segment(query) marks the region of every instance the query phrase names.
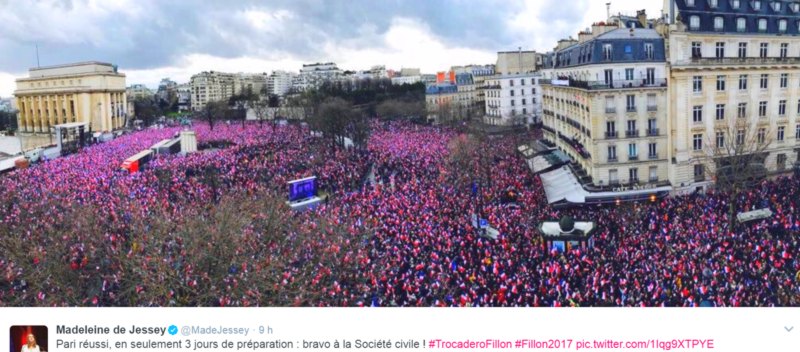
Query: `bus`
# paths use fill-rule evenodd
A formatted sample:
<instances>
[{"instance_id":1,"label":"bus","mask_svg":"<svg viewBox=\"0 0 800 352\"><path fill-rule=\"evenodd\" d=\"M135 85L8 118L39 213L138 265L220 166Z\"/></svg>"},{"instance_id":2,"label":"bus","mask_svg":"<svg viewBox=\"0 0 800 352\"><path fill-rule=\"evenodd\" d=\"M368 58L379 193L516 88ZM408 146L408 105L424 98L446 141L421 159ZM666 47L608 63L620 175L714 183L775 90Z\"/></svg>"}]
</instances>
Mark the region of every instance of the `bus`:
<instances>
[{"instance_id":1,"label":"bus","mask_svg":"<svg viewBox=\"0 0 800 352\"><path fill-rule=\"evenodd\" d=\"M127 159L122 163L121 167L123 170L127 170L130 174L137 172L152 159L153 150L147 149Z\"/></svg>"}]
</instances>

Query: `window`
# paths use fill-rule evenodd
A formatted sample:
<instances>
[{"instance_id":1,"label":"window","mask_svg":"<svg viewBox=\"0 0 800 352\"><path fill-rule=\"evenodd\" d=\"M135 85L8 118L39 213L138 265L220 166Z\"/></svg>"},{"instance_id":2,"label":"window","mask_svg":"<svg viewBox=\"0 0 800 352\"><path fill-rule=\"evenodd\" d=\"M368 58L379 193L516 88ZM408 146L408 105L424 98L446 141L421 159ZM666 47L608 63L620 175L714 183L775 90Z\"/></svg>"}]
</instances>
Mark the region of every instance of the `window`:
<instances>
[{"instance_id":1,"label":"window","mask_svg":"<svg viewBox=\"0 0 800 352\"><path fill-rule=\"evenodd\" d=\"M744 144L745 138L745 132L743 129L739 129L738 131L737 129L736 140L736 145L739 146Z\"/></svg>"},{"instance_id":2,"label":"window","mask_svg":"<svg viewBox=\"0 0 800 352\"><path fill-rule=\"evenodd\" d=\"M520 95L523 96L525 95L525 91L524 89L520 89Z\"/></svg>"},{"instance_id":3,"label":"window","mask_svg":"<svg viewBox=\"0 0 800 352\"><path fill-rule=\"evenodd\" d=\"M510 91L510 96L513 97L515 96L515 91L513 90Z\"/></svg>"},{"instance_id":4,"label":"window","mask_svg":"<svg viewBox=\"0 0 800 352\"><path fill-rule=\"evenodd\" d=\"M638 156L637 144L633 143L630 143L628 153L629 151L629 157L632 158L637 158Z\"/></svg>"},{"instance_id":5,"label":"window","mask_svg":"<svg viewBox=\"0 0 800 352\"><path fill-rule=\"evenodd\" d=\"M767 58L768 50L768 43L760 43L760 58Z\"/></svg>"},{"instance_id":6,"label":"window","mask_svg":"<svg viewBox=\"0 0 800 352\"><path fill-rule=\"evenodd\" d=\"M640 182L639 181L639 169L634 167L628 169L628 180L632 183Z\"/></svg>"},{"instance_id":7,"label":"window","mask_svg":"<svg viewBox=\"0 0 800 352\"><path fill-rule=\"evenodd\" d=\"M626 110L629 112L636 112L635 95L627 95L626 98Z\"/></svg>"},{"instance_id":8,"label":"window","mask_svg":"<svg viewBox=\"0 0 800 352\"><path fill-rule=\"evenodd\" d=\"M800 12L800 3L793 3L789 6L791 6L791 10L796 13L796 12Z\"/></svg>"},{"instance_id":9,"label":"window","mask_svg":"<svg viewBox=\"0 0 800 352\"><path fill-rule=\"evenodd\" d=\"M647 99L647 103L648 111L656 111L657 107L656 102L656 95L654 94L648 94Z\"/></svg>"},{"instance_id":10,"label":"window","mask_svg":"<svg viewBox=\"0 0 800 352\"><path fill-rule=\"evenodd\" d=\"M725 89L725 76L723 75L719 75L717 76L716 85L717 91L724 91Z\"/></svg>"},{"instance_id":11,"label":"window","mask_svg":"<svg viewBox=\"0 0 800 352\"><path fill-rule=\"evenodd\" d=\"M747 90L748 76L743 74L739 76L739 90Z\"/></svg>"},{"instance_id":12,"label":"window","mask_svg":"<svg viewBox=\"0 0 800 352\"><path fill-rule=\"evenodd\" d=\"M636 129L636 120L628 120L627 123L627 132L628 137L636 137L638 133Z\"/></svg>"},{"instance_id":13,"label":"window","mask_svg":"<svg viewBox=\"0 0 800 352\"><path fill-rule=\"evenodd\" d=\"M657 143L649 143L648 148L648 154L649 158L653 159L657 158Z\"/></svg>"},{"instance_id":14,"label":"window","mask_svg":"<svg viewBox=\"0 0 800 352\"><path fill-rule=\"evenodd\" d=\"M724 120L725 116L725 104L716 104L716 120Z\"/></svg>"},{"instance_id":15,"label":"window","mask_svg":"<svg viewBox=\"0 0 800 352\"><path fill-rule=\"evenodd\" d=\"M694 178L696 182L704 181L704 176L705 172L704 165L702 164L695 164L694 167Z\"/></svg>"},{"instance_id":16,"label":"window","mask_svg":"<svg viewBox=\"0 0 800 352\"><path fill-rule=\"evenodd\" d=\"M740 42L739 44L738 57L739 58L743 59L747 57L747 43L743 42Z\"/></svg>"},{"instance_id":17,"label":"window","mask_svg":"<svg viewBox=\"0 0 800 352\"><path fill-rule=\"evenodd\" d=\"M645 43L644 46L645 53L646 55L646 59L648 59L652 60L654 57L654 47L652 43Z\"/></svg>"},{"instance_id":18,"label":"window","mask_svg":"<svg viewBox=\"0 0 800 352\"><path fill-rule=\"evenodd\" d=\"M780 100L779 103L778 115L781 116L785 116L786 114L786 100Z\"/></svg>"},{"instance_id":19,"label":"window","mask_svg":"<svg viewBox=\"0 0 800 352\"><path fill-rule=\"evenodd\" d=\"M609 171L609 184L610 184L614 185L619 183L618 174L617 170L616 169L612 169L610 170Z\"/></svg>"},{"instance_id":20,"label":"window","mask_svg":"<svg viewBox=\"0 0 800 352\"><path fill-rule=\"evenodd\" d=\"M514 81L512 78L510 81L509 79L510 85L512 88L514 85Z\"/></svg>"},{"instance_id":21,"label":"window","mask_svg":"<svg viewBox=\"0 0 800 352\"><path fill-rule=\"evenodd\" d=\"M784 170L786 167L786 163L787 159L786 154L785 154L782 153L777 155L777 169L780 170Z\"/></svg>"},{"instance_id":22,"label":"window","mask_svg":"<svg viewBox=\"0 0 800 352\"><path fill-rule=\"evenodd\" d=\"M773 1L771 4L775 12L779 12L781 9L781 3L777 1Z\"/></svg>"},{"instance_id":23,"label":"window","mask_svg":"<svg viewBox=\"0 0 800 352\"><path fill-rule=\"evenodd\" d=\"M525 85L525 79L520 79L520 85L523 86Z\"/></svg>"},{"instance_id":24,"label":"window","mask_svg":"<svg viewBox=\"0 0 800 352\"><path fill-rule=\"evenodd\" d=\"M702 77L700 76L693 76L693 92L698 93L698 92L702 92Z\"/></svg>"},{"instance_id":25,"label":"window","mask_svg":"<svg viewBox=\"0 0 800 352\"><path fill-rule=\"evenodd\" d=\"M612 146L608 146L608 160L611 161L617 161L616 146L610 145Z\"/></svg>"},{"instance_id":26,"label":"window","mask_svg":"<svg viewBox=\"0 0 800 352\"><path fill-rule=\"evenodd\" d=\"M786 58L788 55L788 43L781 43L780 52L780 58Z\"/></svg>"},{"instance_id":27,"label":"window","mask_svg":"<svg viewBox=\"0 0 800 352\"><path fill-rule=\"evenodd\" d=\"M686 5L691 7L695 6L695 1L693 0L686 0Z\"/></svg>"},{"instance_id":28,"label":"window","mask_svg":"<svg viewBox=\"0 0 800 352\"><path fill-rule=\"evenodd\" d=\"M699 16L695 16L697 15L693 16L690 16L690 29L693 30L698 30L700 27L700 20Z\"/></svg>"},{"instance_id":29,"label":"window","mask_svg":"<svg viewBox=\"0 0 800 352\"><path fill-rule=\"evenodd\" d=\"M767 103L766 101L762 101L760 102L759 103L759 117L766 117L767 109Z\"/></svg>"},{"instance_id":30,"label":"window","mask_svg":"<svg viewBox=\"0 0 800 352\"><path fill-rule=\"evenodd\" d=\"M512 99L510 102L510 106L515 106L515 100Z\"/></svg>"},{"instance_id":31,"label":"window","mask_svg":"<svg viewBox=\"0 0 800 352\"><path fill-rule=\"evenodd\" d=\"M800 124L797 124L796 127L796 134L795 138L799 140L800 140Z\"/></svg>"},{"instance_id":32,"label":"window","mask_svg":"<svg viewBox=\"0 0 800 352\"><path fill-rule=\"evenodd\" d=\"M716 53L715 51L716 56L715 57L719 59L724 58L725 56L725 43L723 42L717 42L716 45Z\"/></svg>"},{"instance_id":33,"label":"window","mask_svg":"<svg viewBox=\"0 0 800 352\"><path fill-rule=\"evenodd\" d=\"M654 136L658 135L657 122L657 120L655 119L648 119L648 135Z\"/></svg>"},{"instance_id":34,"label":"window","mask_svg":"<svg viewBox=\"0 0 800 352\"><path fill-rule=\"evenodd\" d=\"M693 122L696 123L701 123L702 121L702 106L698 105L693 107Z\"/></svg>"},{"instance_id":35,"label":"window","mask_svg":"<svg viewBox=\"0 0 800 352\"><path fill-rule=\"evenodd\" d=\"M698 151L702 150L703 146L702 139L702 134L694 134L693 137L693 149L694 151Z\"/></svg>"},{"instance_id":36,"label":"window","mask_svg":"<svg viewBox=\"0 0 800 352\"><path fill-rule=\"evenodd\" d=\"M648 85L654 85L655 83L655 68L647 68L646 71L646 77L645 84Z\"/></svg>"},{"instance_id":37,"label":"window","mask_svg":"<svg viewBox=\"0 0 800 352\"><path fill-rule=\"evenodd\" d=\"M768 74L761 74L760 79L760 88L763 89L767 89L768 87Z\"/></svg>"},{"instance_id":38,"label":"window","mask_svg":"<svg viewBox=\"0 0 800 352\"><path fill-rule=\"evenodd\" d=\"M787 20L783 19L780 19L778 22L778 31L782 33L785 33L787 30Z\"/></svg>"},{"instance_id":39,"label":"window","mask_svg":"<svg viewBox=\"0 0 800 352\"><path fill-rule=\"evenodd\" d=\"M649 174L650 172L649 178L650 182L657 182L658 180L658 167L656 166L650 166L649 169Z\"/></svg>"},{"instance_id":40,"label":"window","mask_svg":"<svg viewBox=\"0 0 800 352\"><path fill-rule=\"evenodd\" d=\"M737 118L744 118L746 117L747 103L739 103L738 105L737 114Z\"/></svg>"},{"instance_id":41,"label":"window","mask_svg":"<svg viewBox=\"0 0 800 352\"><path fill-rule=\"evenodd\" d=\"M766 134L766 130L765 128L761 128L758 130L757 137L757 142L758 144L762 144L765 143Z\"/></svg>"},{"instance_id":42,"label":"window","mask_svg":"<svg viewBox=\"0 0 800 352\"><path fill-rule=\"evenodd\" d=\"M788 84L788 73L782 73L780 76L780 88L787 88Z\"/></svg>"},{"instance_id":43,"label":"window","mask_svg":"<svg viewBox=\"0 0 800 352\"><path fill-rule=\"evenodd\" d=\"M762 18L758 20L758 31L761 32L766 32L767 30L767 19Z\"/></svg>"},{"instance_id":44,"label":"window","mask_svg":"<svg viewBox=\"0 0 800 352\"><path fill-rule=\"evenodd\" d=\"M714 18L714 27L715 31L723 31L724 29L724 21L723 17L719 16L718 16Z\"/></svg>"},{"instance_id":45,"label":"window","mask_svg":"<svg viewBox=\"0 0 800 352\"><path fill-rule=\"evenodd\" d=\"M734 9L739 9L740 7L740 0L731 0L731 8Z\"/></svg>"},{"instance_id":46,"label":"window","mask_svg":"<svg viewBox=\"0 0 800 352\"><path fill-rule=\"evenodd\" d=\"M615 108L614 96L607 96L606 99L606 112L609 113L614 113L616 109Z\"/></svg>"},{"instance_id":47,"label":"window","mask_svg":"<svg viewBox=\"0 0 800 352\"><path fill-rule=\"evenodd\" d=\"M536 89L534 88L531 89L531 94L535 95L536 93Z\"/></svg>"},{"instance_id":48,"label":"window","mask_svg":"<svg viewBox=\"0 0 800 352\"><path fill-rule=\"evenodd\" d=\"M718 5L718 0L708 0L709 7L714 8L716 8Z\"/></svg>"},{"instance_id":49,"label":"window","mask_svg":"<svg viewBox=\"0 0 800 352\"><path fill-rule=\"evenodd\" d=\"M779 126L777 130L777 140L780 141L784 141L785 135L785 127L783 126Z\"/></svg>"},{"instance_id":50,"label":"window","mask_svg":"<svg viewBox=\"0 0 800 352\"><path fill-rule=\"evenodd\" d=\"M604 60L608 61L612 60L613 55L612 44L608 43L604 44L603 45L603 50Z\"/></svg>"},{"instance_id":51,"label":"window","mask_svg":"<svg viewBox=\"0 0 800 352\"><path fill-rule=\"evenodd\" d=\"M625 70L625 74L626 80L630 81L634 80L634 69L632 68L626 68Z\"/></svg>"},{"instance_id":52,"label":"window","mask_svg":"<svg viewBox=\"0 0 800 352\"><path fill-rule=\"evenodd\" d=\"M701 42L692 42L691 46L692 58L702 58L702 46Z\"/></svg>"},{"instance_id":53,"label":"window","mask_svg":"<svg viewBox=\"0 0 800 352\"><path fill-rule=\"evenodd\" d=\"M522 101L522 105L526 105L526 99L523 98Z\"/></svg>"},{"instance_id":54,"label":"window","mask_svg":"<svg viewBox=\"0 0 800 352\"><path fill-rule=\"evenodd\" d=\"M724 148L725 146L725 133L723 132L716 132L716 147L719 148Z\"/></svg>"},{"instance_id":55,"label":"window","mask_svg":"<svg viewBox=\"0 0 800 352\"><path fill-rule=\"evenodd\" d=\"M615 121L607 121L607 137L616 137Z\"/></svg>"},{"instance_id":56,"label":"window","mask_svg":"<svg viewBox=\"0 0 800 352\"><path fill-rule=\"evenodd\" d=\"M613 86L613 69L606 69L605 71L604 69L604 74L605 84L611 86Z\"/></svg>"},{"instance_id":57,"label":"window","mask_svg":"<svg viewBox=\"0 0 800 352\"><path fill-rule=\"evenodd\" d=\"M800 100L798 100L797 110L797 114L800 115Z\"/></svg>"},{"instance_id":58,"label":"window","mask_svg":"<svg viewBox=\"0 0 800 352\"><path fill-rule=\"evenodd\" d=\"M525 108L522 109L522 113L523 115L527 114L527 109Z\"/></svg>"}]
</instances>

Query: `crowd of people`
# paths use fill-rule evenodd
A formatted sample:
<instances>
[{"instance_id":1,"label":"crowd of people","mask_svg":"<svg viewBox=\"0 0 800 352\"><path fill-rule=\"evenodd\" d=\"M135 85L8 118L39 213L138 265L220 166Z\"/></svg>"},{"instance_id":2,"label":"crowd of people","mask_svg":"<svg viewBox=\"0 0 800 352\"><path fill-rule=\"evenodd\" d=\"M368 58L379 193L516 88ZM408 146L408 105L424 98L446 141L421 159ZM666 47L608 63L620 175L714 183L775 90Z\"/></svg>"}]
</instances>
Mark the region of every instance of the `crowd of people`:
<instances>
[{"instance_id":1,"label":"crowd of people","mask_svg":"<svg viewBox=\"0 0 800 352\"><path fill-rule=\"evenodd\" d=\"M188 156L158 157L141 173L129 174L118 167L124 159L179 131L175 128L145 130L85 149L78 153L5 175L0 180L0 230L30 243L29 264L0 253L0 305L17 295L46 296L60 291L29 292L26 277L50 241L68 241L69 249L63 264L67 271L87 270L88 237L103 237L105 245L115 247L131 241L131 225L156 213L166 214L176 223L199 213L194 208L211 206L226 195L270 193L285 197L288 180L316 175L328 201L313 211L295 215L309 233L327 231L316 226L324 222L340 227L343 238L323 233L303 242L304 250L291 253L304 258L281 258L290 264L316 260L309 253L334 253L337 259L314 262L315 276L301 277L289 270L278 274L275 290L280 293L282 285L300 285L317 292L290 291L298 304L361 306L800 306L800 219L797 215L800 180L791 176L770 180L742 194L736 203L742 211L768 206L775 215L729 229L727 195L710 192L641 203L561 210L549 208L540 180L532 174L514 146L522 141L537 138L535 134L484 139L473 157L489 165L487 174L468 173L481 180L463 183L463 164L450 162L454 154L452 140L463 133L452 129L394 122L373 124L367 149L335 148L301 126L216 125L213 130L202 124L194 125L202 151ZM536 225L565 215L597 221L594 248L572 248L562 252L545 247ZM103 224L101 233L75 231L55 239L39 237L70 221L71 208L87 207ZM188 286L203 274L172 263L192 263L194 254L172 249L174 243L165 240L161 251L128 255L153 255L168 261ZM245 283L263 250L259 249L225 274L225 283ZM250 300L231 294L213 301L192 304L258 305L257 294L248 293ZM110 292L122 279L113 269L100 280L81 282ZM132 304L115 300L113 292L85 301L55 304L106 305ZM480 213L499 234L496 239L481 235L471 215ZM146 303L166 306L170 299ZM513 190L513 200L504 195Z\"/></svg>"}]
</instances>

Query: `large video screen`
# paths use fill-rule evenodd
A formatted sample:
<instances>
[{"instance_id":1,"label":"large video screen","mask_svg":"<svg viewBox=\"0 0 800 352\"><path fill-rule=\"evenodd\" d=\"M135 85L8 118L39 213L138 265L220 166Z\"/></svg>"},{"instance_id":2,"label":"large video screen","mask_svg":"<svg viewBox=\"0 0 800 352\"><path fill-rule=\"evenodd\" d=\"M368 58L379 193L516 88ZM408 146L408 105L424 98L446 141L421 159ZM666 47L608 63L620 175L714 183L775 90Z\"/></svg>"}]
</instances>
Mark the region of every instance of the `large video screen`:
<instances>
[{"instance_id":1,"label":"large video screen","mask_svg":"<svg viewBox=\"0 0 800 352\"><path fill-rule=\"evenodd\" d=\"M316 196L317 192L316 183L316 177L309 177L307 178L291 181L288 183L289 191L289 201L292 202L307 199Z\"/></svg>"}]
</instances>

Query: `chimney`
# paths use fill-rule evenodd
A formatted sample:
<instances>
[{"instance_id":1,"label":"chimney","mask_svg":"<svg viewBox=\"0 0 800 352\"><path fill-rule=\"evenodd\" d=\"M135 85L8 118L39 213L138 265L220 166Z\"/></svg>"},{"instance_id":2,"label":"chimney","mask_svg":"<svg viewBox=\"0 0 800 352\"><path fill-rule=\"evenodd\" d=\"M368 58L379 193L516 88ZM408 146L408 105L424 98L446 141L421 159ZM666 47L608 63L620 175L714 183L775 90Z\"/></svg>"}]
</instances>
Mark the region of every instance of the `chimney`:
<instances>
[{"instance_id":1,"label":"chimney","mask_svg":"<svg viewBox=\"0 0 800 352\"><path fill-rule=\"evenodd\" d=\"M638 20L643 28L648 28L647 21L647 16L646 11L644 8L643 10L637 11L637 14Z\"/></svg>"}]
</instances>

